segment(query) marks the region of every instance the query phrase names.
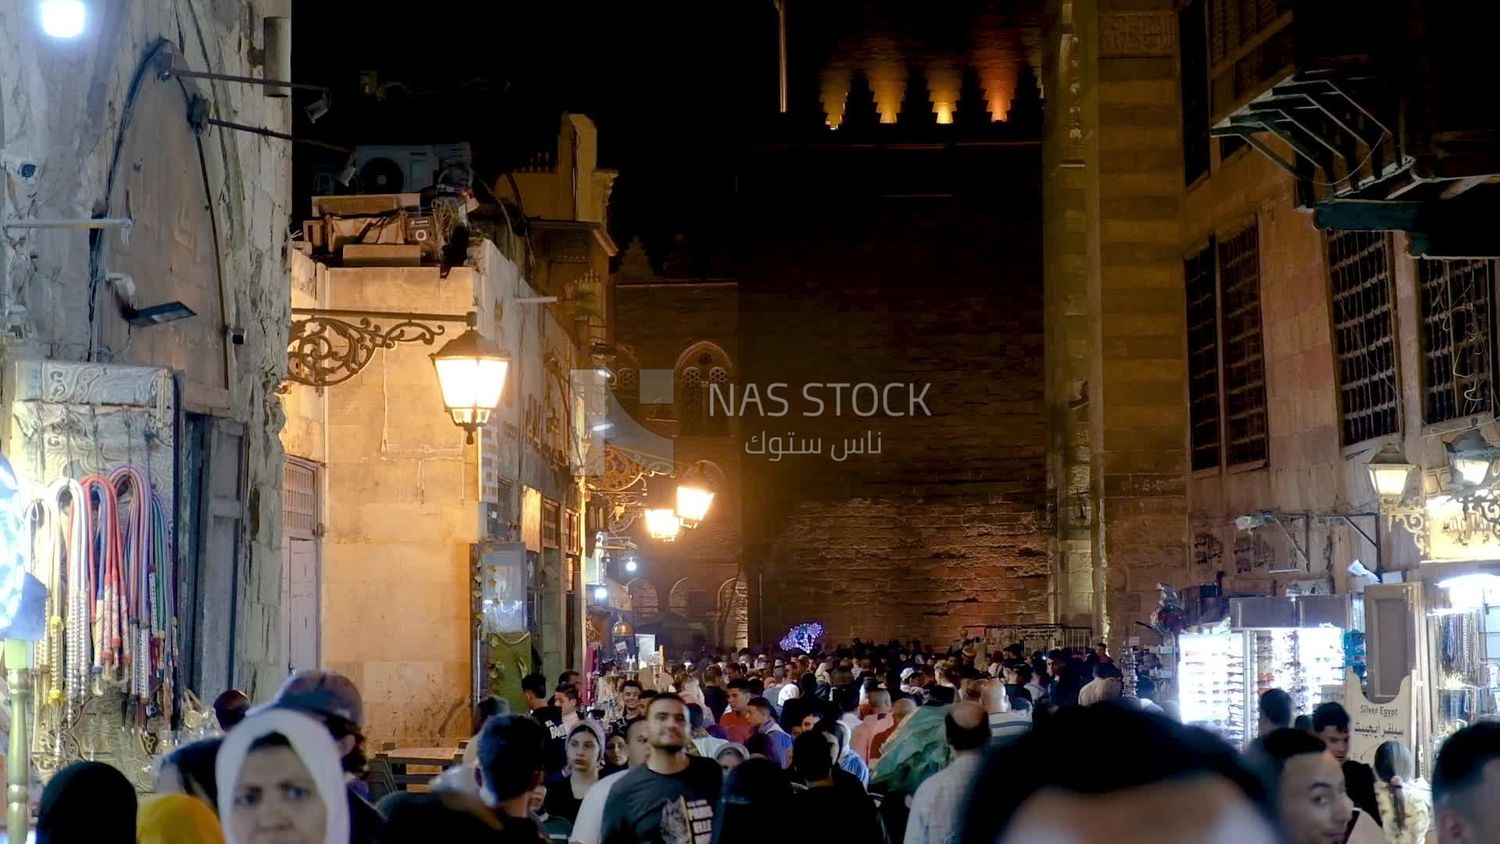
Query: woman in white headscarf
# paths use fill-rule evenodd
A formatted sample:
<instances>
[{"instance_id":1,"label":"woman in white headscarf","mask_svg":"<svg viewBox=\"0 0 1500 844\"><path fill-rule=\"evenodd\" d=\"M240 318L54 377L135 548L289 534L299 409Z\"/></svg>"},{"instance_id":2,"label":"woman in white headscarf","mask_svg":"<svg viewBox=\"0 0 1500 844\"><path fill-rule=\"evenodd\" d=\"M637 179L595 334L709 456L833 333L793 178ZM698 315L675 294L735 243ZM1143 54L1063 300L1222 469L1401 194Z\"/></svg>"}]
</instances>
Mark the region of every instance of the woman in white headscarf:
<instances>
[{"instance_id":1,"label":"woman in white headscarf","mask_svg":"<svg viewBox=\"0 0 1500 844\"><path fill-rule=\"evenodd\" d=\"M225 737L216 761L219 813L227 844L348 844L350 822L339 750L324 724L293 711L272 709L247 718Z\"/></svg>"}]
</instances>

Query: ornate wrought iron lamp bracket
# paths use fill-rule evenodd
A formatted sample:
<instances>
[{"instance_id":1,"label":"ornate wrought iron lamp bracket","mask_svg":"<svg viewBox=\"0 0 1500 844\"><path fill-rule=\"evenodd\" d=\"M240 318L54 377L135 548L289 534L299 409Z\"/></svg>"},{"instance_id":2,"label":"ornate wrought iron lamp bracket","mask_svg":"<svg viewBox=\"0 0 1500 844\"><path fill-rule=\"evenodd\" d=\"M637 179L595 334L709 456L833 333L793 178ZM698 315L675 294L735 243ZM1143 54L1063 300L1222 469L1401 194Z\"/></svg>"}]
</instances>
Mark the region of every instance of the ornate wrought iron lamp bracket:
<instances>
[{"instance_id":1,"label":"ornate wrought iron lamp bracket","mask_svg":"<svg viewBox=\"0 0 1500 844\"><path fill-rule=\"evenodd\" d=\"M474 326L475 314L438 314L329 309L293 308L288 345L288 381L316 387L334 386L353 378L371 361L377 351L392 349L402 343L420 343L431 346L439 336L446 334L442 323L464 322Z\"/></svg>"}]
</instances>

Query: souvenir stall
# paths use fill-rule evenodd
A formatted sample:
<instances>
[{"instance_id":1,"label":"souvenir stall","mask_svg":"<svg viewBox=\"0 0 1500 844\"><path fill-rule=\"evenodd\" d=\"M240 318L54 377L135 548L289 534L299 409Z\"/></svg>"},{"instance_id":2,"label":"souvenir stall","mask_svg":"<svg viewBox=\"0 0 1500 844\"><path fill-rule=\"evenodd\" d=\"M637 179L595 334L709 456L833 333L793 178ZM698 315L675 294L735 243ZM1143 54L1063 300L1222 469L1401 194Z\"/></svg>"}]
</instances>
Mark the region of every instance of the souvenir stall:
<instances>
[{"instance_id":1,"label":"souvenir stall","mask_svg":"<svg viewBox=\"0 0 1500 844\"><path fill-rule=\"evenodd\" d=\"M71 762L86 758L114 765L142 791L152 787L153 758L173 745L182 722L177 672L177 571L174 540L175 412L173 378L162 369L28 360L17 365L7 452L27 487L24 524L30 529L30 570L47 588L45 637L35 645L31 713L33 764L42 780Z\"/></svg>"},{"instance_id":2,"label":"souvenir stall","mask_svg":"<svg viewBox=\"0 0 1500 844\"><path fill-rule=\"evenodd\" d=\"M1419 675L1425 674L1430 716L1422 742L1430 760L1446 737L1479 719L1500 716L1500 564L1486 562L1465 566L1424 566L1427 657L1418 667Z\"/></svg>"},{"instance_id":3,"label":"souvenir stall","mask_svg":"<svg viewBox=\"0 0 1500 844\"><path fill-rule=\"evenodd\" d=\"M1349 596L1305 596L1278 598L1239 598L1230 600L1230 619L1213 631L1180 636L1179 697L1184 722L1205 724L1240 747L1256 736L1258 697L1269 688L1282 688L1292 695L1295 713L1308 715L1320 702L1342 699L1346 660L1345 636L1353 611Z\"/></svg>"}]
</instances>

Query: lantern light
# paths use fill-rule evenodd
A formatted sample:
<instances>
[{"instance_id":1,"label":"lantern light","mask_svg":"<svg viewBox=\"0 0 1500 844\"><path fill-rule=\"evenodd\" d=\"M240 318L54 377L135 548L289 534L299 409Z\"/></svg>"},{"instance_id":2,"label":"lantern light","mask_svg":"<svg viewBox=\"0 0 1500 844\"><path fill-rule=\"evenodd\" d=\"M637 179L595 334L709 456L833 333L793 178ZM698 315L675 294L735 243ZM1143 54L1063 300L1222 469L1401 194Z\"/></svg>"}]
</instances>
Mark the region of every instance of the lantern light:
<instances>
[{"instance_id":1,"label":"lantern light","mask_svg":"<svg viewBox=\"0 0 1500 844\"><path fill-rule=\"evenodd\" d=\"M660 507L645 509L644 514L647 531L651 538L661 541L674 541L681 529L682 523L677 514L670 508Z\"/></svg>"},{"instance_id":2,"label":"lantern light","mask_svg":"<svg viewBox=\"0 0 1500 844\"><path fill-rule=\"evenodd\" d=\"M42 0L39 6L39 20L42 31L48 36L56 39L65 40L76 38L84 31L87 20L87 8L83 0Z\"/></svg>"},{"instance_id":3,"label":"lantern light","mask_svg":"<svg viewBox=\"0 0 1500 844\"><path fill-rule=\"evenodd\" d=\"M497 344L481 335L475 328L475 314L469 316L469 328L431 356L436 370L445 405L454 423L467 431L467 443L474 443L474 432L489 419L490 413L499 403L511 360Z\"/></svg>"},{"instance_id":4,"label":"lantern light","mask_svg":"<svg viewBox=\"0 0 1500 844\"><path fill-rule=\"evenodd\" d=\"M607 587L603 585L600 585L595 588L593 593L596 601L602 603L608 600L609 596L609 591Z\"/></svg>"},{"instance_id":5,"label":"lantern light","mask_svg":"<svg viewBox=\"0 0 1500 844\"><path fill-rule=\"evenodd\" d=\"M635 573L638 569L638 562L633 558L627 558L624 564L624 568L627 573Z\"/></svg>"},{"instance_id":6,"label":"lantern light","mask_svg":"<svg viewBox=\"0 0 1500 844\"><path fill-rule=\"evenodd\" d=\"M685 527L694 527L705 518L715 496L715 492L703 485L685 480L676 488L676 513Z\"/></svg>"},{"instance_id":7,"label":"lantern light","mask_svg":"<svg viewBox=\"0 0 1500 844\"><path fill-rule=\"evenodd\" d=\"M1407 461L1399 446L1394 443L1387 443L1371 460L1368 467L1372 485L1379 496L1388 499L1399 499L1404 495L1410 477L1416 467Z\"/></svg>"},{"instance_id":8,"label":"lantern light","mask_svg":"<svg viewBox=\"0 0 1500 844\"><path fill-rule=\"evenodd\" d=\"M1480 486L1490 475L1492 466L1500 451L1491 445L1477 429L1471 429L1447 446L1450 465L1457 480L1468 486Z\"/></svg>"}]
</instances>

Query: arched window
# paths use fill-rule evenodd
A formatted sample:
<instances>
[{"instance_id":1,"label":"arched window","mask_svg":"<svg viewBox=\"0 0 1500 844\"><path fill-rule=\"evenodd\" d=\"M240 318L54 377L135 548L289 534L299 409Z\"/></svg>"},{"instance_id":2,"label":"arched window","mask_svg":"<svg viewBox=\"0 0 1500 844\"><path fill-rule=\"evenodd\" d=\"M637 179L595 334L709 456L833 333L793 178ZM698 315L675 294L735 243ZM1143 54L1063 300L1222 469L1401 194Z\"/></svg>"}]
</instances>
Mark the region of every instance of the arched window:
<instances>
[{"instance_id":1,"label":"arched window","mask_svg":"<svg viewBox=\"0 0 1500 844\"><path fill-rule=\"evenodd\" d=\"M635 578L626 584L627 592L630 598L632 611L639 616L649 616L658 614L660 610L657 590L651 582L643 578Z\"/></svg>"},{"instance_id":2,"label":"arched window","mask_svg":"<svg viewBox=\"0 0 1500 844\"><path fill-rule=\"evenodd\" d=\"M613 383L613 387L618 398L624 401L634 402L638 401L639 380L637 369L627 367L617 370Z\"/></svg>"},{"instance_id":3,"label":"arched window","mask_svg":"<svg viewBox=\"0 0 1500 844\"><path fill-rule=\"evenodd\" d=\"M718 590L717 603L721 629L720 634L721 640L720 644L741 648L748 647L748 591L746 582L741 575L723 582Z\"/></svg>"},{"instance_id":4,"label":"arched window","mask_svg":"<svg viewBox=\"0 0 1500 844\"><path fill-rule=\"evenodd\" d=\"M669 592L669 611L685 618L689 612L689 584L687 578L682 578L675 583Z\"/></svg>"},{"instance_id":5,"label":"arched window","mask_svg":"<svg viewBox=\"0 0 1500 844\"><path fill-rule=\"evenodd\" d=\"M678 360L678 394L677 399L681 433L687 435L710 436L727 434L729 414L725 412L725 406L730 400L729 385L732 379L731 364L726 354L716 345L705 342L694 345ZM710 393L717 393L718 401L710 401Z\"/></svg>"}]
</instances>

